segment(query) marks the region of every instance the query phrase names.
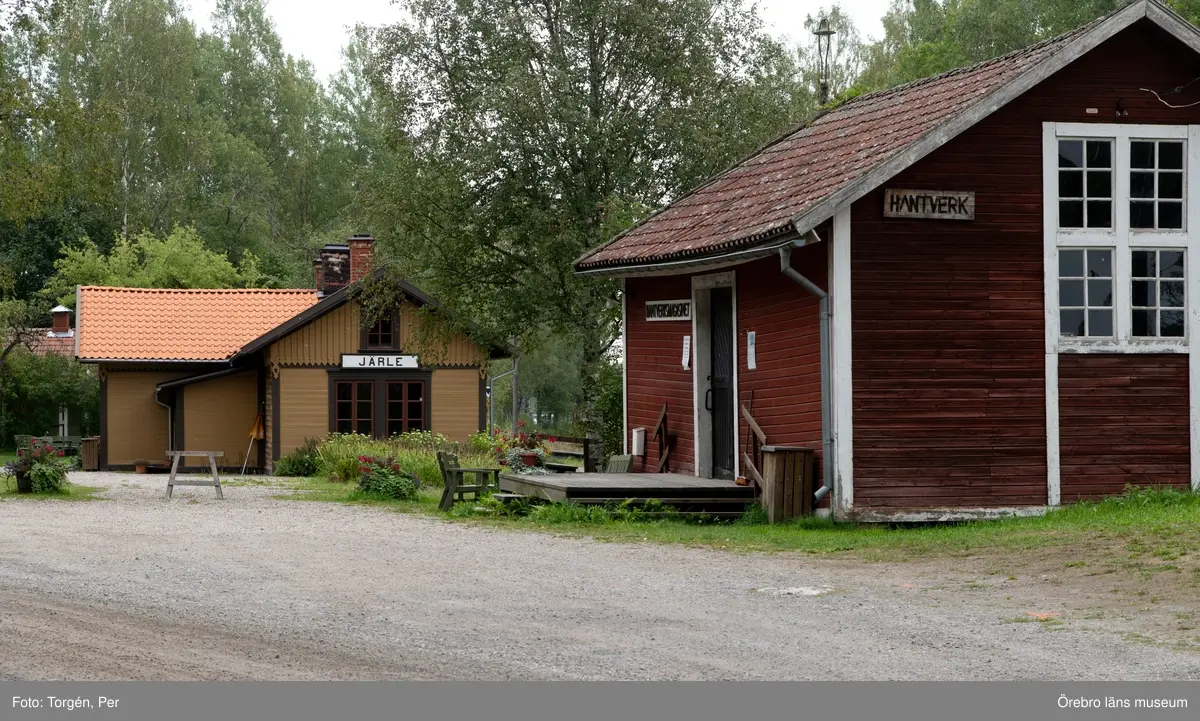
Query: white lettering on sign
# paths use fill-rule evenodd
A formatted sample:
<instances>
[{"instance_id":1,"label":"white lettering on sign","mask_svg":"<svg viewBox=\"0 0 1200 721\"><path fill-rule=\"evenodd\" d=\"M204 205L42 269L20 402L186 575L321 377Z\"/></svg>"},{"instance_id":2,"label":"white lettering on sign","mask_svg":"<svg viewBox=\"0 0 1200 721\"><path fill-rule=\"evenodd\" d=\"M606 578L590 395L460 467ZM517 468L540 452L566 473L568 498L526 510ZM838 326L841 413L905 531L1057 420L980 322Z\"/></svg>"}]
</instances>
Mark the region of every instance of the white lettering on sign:
<instances>
[{"instance_id":1,"label":"white lettering on sign","mask_svg":"<svg viewBox=\"0 0 1200 721\"><path fill-rule=\"evenodd\" d=\"M682 367L686 370L690 368L691 348L691 336L688 335L683 336L682 359Z\"/></svg>"},{"instance_id":2,"label":"white lettering on sign","mask_svg":"<svg viewBox=\"0 0 1200 721\"><path fill-rule=\"evenodd\" d=\"M883 217L894 218L943 219L954 220L973 220L975 213L975 193L971 191L953 192L947 191L885 189Z\"/></svg>"},{"instance_id":3,"label":"white lettering on sign","mask_svg":"<svg viewBox=\"0 0 1200 721\"><path fill-rule=\"evenodd\" d=\"M347 369L419 369L418 355L391 355L343 354L342 359L342 368Z\"/></svg>"},{"instance_id":4,"label":"white lettering on sign","mask_svg":"<svg viewBox=\"0 0 1200 721\"><path fill-rule=\"evenodd\" d=\"M646 321L691 321L691 301L685 300L646 301Z\"/></svg>"}]
</instances>

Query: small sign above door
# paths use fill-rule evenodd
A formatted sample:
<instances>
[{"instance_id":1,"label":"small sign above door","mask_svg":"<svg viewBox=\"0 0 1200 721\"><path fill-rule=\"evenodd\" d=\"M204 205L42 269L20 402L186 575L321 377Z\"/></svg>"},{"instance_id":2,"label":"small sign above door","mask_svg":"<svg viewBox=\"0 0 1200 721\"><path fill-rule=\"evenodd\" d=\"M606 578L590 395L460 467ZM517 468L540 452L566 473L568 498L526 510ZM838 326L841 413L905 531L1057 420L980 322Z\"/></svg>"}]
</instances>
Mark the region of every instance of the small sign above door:
<instances>
[{"instance_id":1,"label":"small sign above door","mask_svg":"<svg viewBox=\"0 0 1200 721\"><path fill-rule=\"evenodd\" d=\"M687 321L691 319L691 300L646 301L646 321Z\"/></svg>"},{"instance_id":2,"label":"small sign above door","mask_svg":"<svg viewBox=\"0 0 1200 721\"><path fill-rule=\"evenodd\" d=\"M886 189L884 199L884 217L895 218L940 219L949 220L973 220L975 215L975 193L971 191L949 191Z\"/></svg>"},{"instance_id":3,"label":"small sign above door","mask_svg":"<svg viewBox=\"0 0 1200 721\"><path fill-rule=\"evenodd\" d=\"M418 355L410 355L380 354L376 355L362 354L342 354L342 369L419 369Z\"/></svg>"}]
</instances>

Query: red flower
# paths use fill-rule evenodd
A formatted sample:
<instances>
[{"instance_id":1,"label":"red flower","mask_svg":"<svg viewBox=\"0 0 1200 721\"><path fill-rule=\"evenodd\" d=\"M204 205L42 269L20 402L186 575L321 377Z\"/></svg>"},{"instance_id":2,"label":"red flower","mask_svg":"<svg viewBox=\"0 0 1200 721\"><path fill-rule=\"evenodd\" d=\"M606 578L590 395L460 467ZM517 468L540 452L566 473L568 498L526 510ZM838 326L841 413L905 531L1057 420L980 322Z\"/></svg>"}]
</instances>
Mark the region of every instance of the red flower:
<instances>
[{"instance_id":1,"label":"red flower","mask_svg":"<svg viewBox=\"0 0 1200 721\"><path fill-rule=\"evenodd\" d=\"M550 436L548 440L553 443L553 442L557 442L557 438L554 436Z\"/></svg>"},{"instance_id":2,"label":"red flower","mask_svg":"<svg viewBox=\"0 0 1200 721\"><path fill-rule=\"evenodd\" d=\"M56 455L60 457L63 457L64 455L64 450L60 450L62 449L58 450Z\"/></svg>"},{"instance_id":3,"label":"red flower","mask_svg":"<svg viewBox=\"0 0 1200 721\"><path fill-rule=\"evenodd\" d=\"M522 420L518 420L517 425L518 428L526 426L526 422Z\"/></svg>"}]
</instances>

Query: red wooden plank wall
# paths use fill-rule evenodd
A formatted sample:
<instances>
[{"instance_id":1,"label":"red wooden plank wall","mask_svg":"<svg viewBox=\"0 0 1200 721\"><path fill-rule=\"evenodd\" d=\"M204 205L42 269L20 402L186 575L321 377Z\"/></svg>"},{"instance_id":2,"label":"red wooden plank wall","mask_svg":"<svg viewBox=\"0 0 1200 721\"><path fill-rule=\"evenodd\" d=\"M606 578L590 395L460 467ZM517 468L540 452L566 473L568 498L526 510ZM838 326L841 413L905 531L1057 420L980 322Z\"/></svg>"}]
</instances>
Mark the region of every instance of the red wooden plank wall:
<instances>
[{"instance_id":1,"label":"red wooden plank wall","mask_svg":"<svg viewBox=\"0 0 1200 721\"><path fill-rule=\"evenodd\" d=\"M778 256L740 266L737 271L739 402L747 407L772 444L809 446L821 450L820 366L818 300L781 273ZM827 246L823 243L798 249L792 255L792 267L822 288L826 288ZM750 330L756 333L756 370L747 368L747 334ZM745 449L749 440L749 432L739 413L739 445Z\"/></svg>"},{"instance_id":2,"label":"red wooden plank wall","mask_svg":"<svg viewBox=\"0 0 1200 721\"><path fill-rule=\"evenodd\" d=\"M1061 496L1064 503L1121 493L1125 485L1166 485L1187 488L1190 482L1189 387L1188 356L1177 354L1149 355L1062 355L1059 360L1061 477Z\"/></svg>"},{"instance_id":3,"label":"red wooden plank wall","mask_svg":"<svg viewBox=\"0 0 1200 721\"><path fill-rule=\"evenodd\" d=\"M650 437L664 401L668 406L668 428L676 437L668 469L673 472L694 473L692 370L684 370L681 362L683 337L692 334L691 321L646 321L645 304L646 300L675 300L691 298L691 276L648 277L626 279L627 407L628 428L645 427L647 435L647 454L644 459L635 456L633 470L655 472L658 460L657 444Z\"/></svg>"},{"instance_id":4,"label":"red wooden plank wall","mask_svg":"<svg viewBox=\"0 0 1200 721\"><path fill-rule=\"evenodd\" d=\"M1158 29L1144 23L1128 29L896 177L885 187L977 191L976 219L969 222L883 219L882 188L855 203L852 213L852 277L854 416L854 492L857 505L903 507L1024 505L1046 503L1042 189L1042 122L1200 123L1200 108L1171 111L1139 87L1170 88L1194 79L1195 60L1190 51ZM1092 369L1096 387L1130 378L1127 369L1103 366ZM1179 420L1187 423L1186 381ZM1118 100L1129 115L1116 119Z\"/></svg>"}]
</instances>

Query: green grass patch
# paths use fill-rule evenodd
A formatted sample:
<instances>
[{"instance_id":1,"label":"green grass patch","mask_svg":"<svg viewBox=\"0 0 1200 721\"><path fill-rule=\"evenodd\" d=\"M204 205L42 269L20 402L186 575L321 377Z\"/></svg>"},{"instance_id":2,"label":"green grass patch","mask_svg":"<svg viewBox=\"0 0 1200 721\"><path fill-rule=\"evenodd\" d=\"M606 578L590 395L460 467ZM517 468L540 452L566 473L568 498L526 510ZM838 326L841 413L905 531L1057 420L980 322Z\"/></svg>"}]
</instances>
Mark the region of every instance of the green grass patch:
<instances>
[{"instance_id":1,"label":"green grass patch","mask_svg":"<svg viewBox=\"0 0 1200 721\"><path fill-rule=\"evenodd\" d=\"M399 501L369 497L352 484L330 482L321 478L286 479L282 498L384 506L400 511L434 514L440 517L505 528L588 536L602 541L670 543L746 552L785 552L815 554L848 554L869 560L905 560L936 556L970 556L1000 550L1015 556L1039 549L1070 546L1079 549L1064 568L1091 568L1098 559L1081 560L1088 547L1122 546L1128 550L1128 558L1103 560L1146 575L1181 571L1179 561L1200 546L1200 495L1176 490L1134 489L1097 503L1085 502L1050 511L1045 516L913 527L846 523L824 518L809 517L769 526L761 509L753 506L741 519L732 522L673 514L666 507L623 504L602 507L567 504L498 503L489 498L456 504L448 516L437 511L441 488L424 486L416 501Z\"/></svg>"},{"instance_id":2,"label":"green grass patch","mask_svg":"<svg viewBox=\"0 0 1200 721\"><path fill-rule=\"evenodd\" d=\"M68 501L79 501L102 500L96 497L98 493L104 492L105 488L73 484L67 484L61 493L31 493L23 494L17 492L15 482L9 478L7 483L0 482L0 501L19 500L45 500Z\"/></svg>"}]
</instances>

